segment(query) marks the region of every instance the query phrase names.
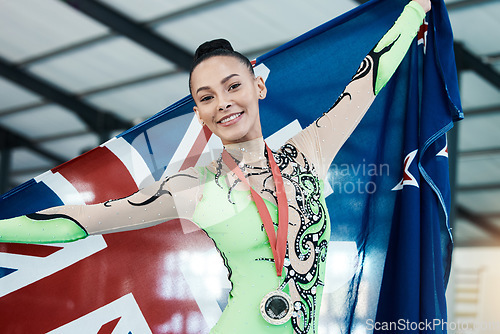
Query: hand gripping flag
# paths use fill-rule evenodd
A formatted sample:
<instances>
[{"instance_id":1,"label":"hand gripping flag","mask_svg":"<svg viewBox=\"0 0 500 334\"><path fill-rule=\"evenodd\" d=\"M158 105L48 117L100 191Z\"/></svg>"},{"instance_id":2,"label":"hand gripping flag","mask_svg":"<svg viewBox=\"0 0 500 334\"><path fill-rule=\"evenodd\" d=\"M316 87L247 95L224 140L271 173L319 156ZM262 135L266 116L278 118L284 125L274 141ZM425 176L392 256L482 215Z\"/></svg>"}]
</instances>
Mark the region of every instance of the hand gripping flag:
<instances>
[{"instance_id":1,"label":"hand gripping flag","mask_svg":"<svg viewBox=\"0 0 500 334\"><path fill-rule=\"evenodd\" d=\"M328 173L329 195L326 200L333 221L319 333L360 333L383 332L393 323L401 326L390 332L446 332L445 290L450 268L451 240L448 223L450 199L446 142L446 132L462 117L449 21L442 0L436 0L425 24L401 65L335 159ZM0 244L0 333L189 333L208 332L224 308L228 285L221 278L225 272L211 242L199 231L193 231L187 222L177 221L142 230L91 237L71 244L43 245ZM142 123L89 152L43 174L3 195L0 201L0 218L12 217L63 204L91 204L125 196L166 175L196 164L206 164L216 156L220 144L193 119L191 98L186 97ZM329 109L351 78L364 57L396 20L406 2L402 0L374 0L359 7L258 58L255 70L265 77L269 92L260 108L264 135L275 147Z\"/></svg>"}]
</instances>

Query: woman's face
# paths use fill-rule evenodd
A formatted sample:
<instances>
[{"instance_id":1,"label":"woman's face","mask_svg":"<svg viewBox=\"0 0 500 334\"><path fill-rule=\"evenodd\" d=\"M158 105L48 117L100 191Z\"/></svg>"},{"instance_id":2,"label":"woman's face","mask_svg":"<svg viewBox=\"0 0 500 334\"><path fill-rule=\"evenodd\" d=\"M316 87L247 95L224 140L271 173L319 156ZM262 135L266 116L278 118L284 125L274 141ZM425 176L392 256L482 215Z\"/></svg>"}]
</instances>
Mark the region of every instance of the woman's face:
<instances>
[{"instance_id":1,"label":"woman's face","mask_svg":"<svg viewBox=\"0 0 500 334\"><path fill-rule=\"evenodd\" d=\"M257 138L262 136L259 114L259 99L265 98L267 92L263 79L259 77L255 78L246 66L233 56L214 56L200 63L191 74L191 92L196 105L193 109L200 120L226 144L241 142Z\"/></svg>"}]
</instances>

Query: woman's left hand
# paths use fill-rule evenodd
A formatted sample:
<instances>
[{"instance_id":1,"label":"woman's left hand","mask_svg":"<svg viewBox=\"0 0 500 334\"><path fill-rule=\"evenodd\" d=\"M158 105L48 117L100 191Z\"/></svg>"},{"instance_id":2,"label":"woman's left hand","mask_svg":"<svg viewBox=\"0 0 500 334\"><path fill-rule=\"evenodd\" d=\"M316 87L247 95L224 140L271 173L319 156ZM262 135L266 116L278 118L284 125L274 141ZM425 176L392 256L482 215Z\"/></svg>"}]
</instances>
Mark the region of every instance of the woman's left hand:
<instances>
[{"instance_id":1,"label":"woman's left hand","mask_svg":"<svg viewBox=\"0 0 500 334\"><path fill-rule=\"evenodd\" d=\"M420 4L426 13L430 11L431 9L431 1L429 0L413 0Z\"/></svg>"}]
</instances>

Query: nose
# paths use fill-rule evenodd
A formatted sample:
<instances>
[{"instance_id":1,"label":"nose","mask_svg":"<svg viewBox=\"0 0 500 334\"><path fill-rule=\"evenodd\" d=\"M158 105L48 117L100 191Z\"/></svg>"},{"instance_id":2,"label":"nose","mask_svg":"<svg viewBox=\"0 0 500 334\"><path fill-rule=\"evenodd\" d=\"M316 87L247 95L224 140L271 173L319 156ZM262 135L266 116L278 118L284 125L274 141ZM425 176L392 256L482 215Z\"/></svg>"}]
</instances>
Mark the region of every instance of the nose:
<instances>
[{"instance_id":1,"label":"nose","mask_svg":"<svg viewBox=\"0 0 500 334\"><path fill-rule=\"evenodd\" d=\"M231 107L231 103L223 102L221 102L219 106L219 111L223 111L230 108Z\"/></svg>"},{"instance_id":2,"label":"nose","mask_svg":"<svg viewBox=\"0 0 500 334\"><path fill-rule=\"evenodd\" d=\"M230 108L232 104L230 99L229 97L224 95L225 94L221 94L219 97L219 105L218 110L221 111L225 111L225 110Z\"/></svg>"}]
</instances>

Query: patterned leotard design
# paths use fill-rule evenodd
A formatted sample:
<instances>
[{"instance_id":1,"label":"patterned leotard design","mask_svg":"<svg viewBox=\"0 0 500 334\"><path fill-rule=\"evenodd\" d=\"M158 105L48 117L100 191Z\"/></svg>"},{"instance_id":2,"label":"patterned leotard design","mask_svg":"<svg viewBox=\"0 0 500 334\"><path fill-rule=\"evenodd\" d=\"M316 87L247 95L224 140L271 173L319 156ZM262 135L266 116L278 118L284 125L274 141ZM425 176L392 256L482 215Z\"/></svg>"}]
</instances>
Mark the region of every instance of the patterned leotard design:
<instances>
[{"instance_id":1,"label":"patterned leotard design","mask_svg":"<svg viewBox=\"0 0 500 334\"><path fill-rule=\"evenodd\" d=\"M330 224L323 193L323 185L314 167L302 153L291 143L287 143L274 153L274 157L281 171L287 195L289 210L289 231L287 239L287 249L282 277L277 277L272 254L263 224L249 195L249 190L239 179L231 175L220 158L207 168L200 169L200 173L205 175L204 189L202 198L192 219L214 240L227 268L232 286L228 304L222 315L239 313L244 304L247 316L254 320L249 323L234 323L230 319L241 319L241 317L223 317L214 329L212 333L225 332L230 328L241 333L252 333L270 326L275 333L316 333L324 281L327 247L330 234ZM277 200L263 140L260 138L245 145L246 152L257 152L260 158L247 163L237 159L251 185L263 196L269 209L276 229L278 218L276 206ZM278 288L290 294L292 298L294 311L291 319L280 327L267 324L260 314L259 305L262 298L268 293ZM238 149L233 146L227 148L230 154L238 155ZM250 288L240 283L247 280L253 283ZM212 213L216 207L219 213ZM243 161L248 157L243 154ZM215 215L221 218L214 220Z\"/></svg>"},{"instance_id":2,"label":"patterned leotard design","mask_svg":"<svg viewBox=\"0 0 500 334\"><path fill-rule=\"evenodd\" d=\"M295 195L295 205L289 198L289 211L297 217L290 222L289 243L287 249L287 259L289 259L285 264L286 273L280 289L284 289L287 284L294 303L294 312L291 320L293 329L297 333L303 333L316 332L316 326L321 296L318 292L318 287L322 288L324 284L324 277L327 249L330 232L330 223L327 210L322 197L322 185L313 166L302 156L303 165L299 164L296 159L299 154L294 146L287 143L276 156L280 169L284 171L290 166L292 173L284 173L283 177L290 182L294 189Z\"/></svg>"}]
</instances>

